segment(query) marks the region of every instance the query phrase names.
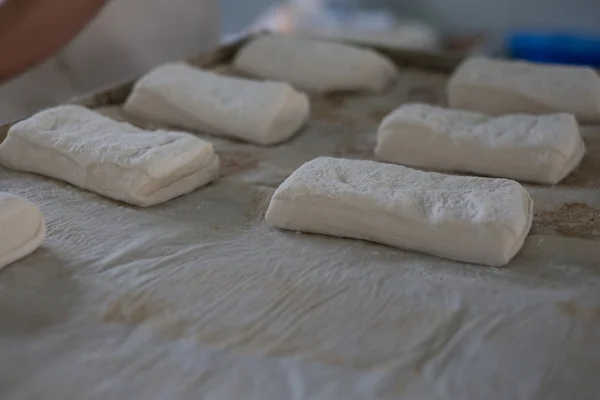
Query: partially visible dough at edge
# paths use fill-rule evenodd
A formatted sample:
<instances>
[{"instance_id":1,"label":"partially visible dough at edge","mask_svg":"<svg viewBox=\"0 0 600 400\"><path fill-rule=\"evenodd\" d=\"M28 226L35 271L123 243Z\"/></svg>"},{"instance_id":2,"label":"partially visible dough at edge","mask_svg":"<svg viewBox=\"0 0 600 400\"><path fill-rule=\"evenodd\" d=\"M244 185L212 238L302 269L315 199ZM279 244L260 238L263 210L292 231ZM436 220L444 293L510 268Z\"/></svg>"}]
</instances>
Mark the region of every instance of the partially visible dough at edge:
<instances>
[{"instance_id":1,"label":"partially visible dough at edge","mask_svg":"<svg viewBox=\"0 0 600 400\"><path fill-rule=\"evenodd\" d=\"M0 192L0 270L5 267L29 255L39 247L45 238L46 228L43 214L35 204L21 197L7 193Z\"/></svg>"},{"instance_id":2,"label":"partially visible dough at edge","mask_svg":"<svg viewBox=\"0 0 600 400\"><path fill-rule=\"evenodd\" d=\"M448 84L449 105L453 108L476 111L491 115L498 115L518 113L543 114L552 113L569 113L575 115L580 121L591 122L600 121L600 76L593 68L537 64L518 61L499 60L480 57L473 57L463 62L454 73Z\"/></svg>"}]
</instances>

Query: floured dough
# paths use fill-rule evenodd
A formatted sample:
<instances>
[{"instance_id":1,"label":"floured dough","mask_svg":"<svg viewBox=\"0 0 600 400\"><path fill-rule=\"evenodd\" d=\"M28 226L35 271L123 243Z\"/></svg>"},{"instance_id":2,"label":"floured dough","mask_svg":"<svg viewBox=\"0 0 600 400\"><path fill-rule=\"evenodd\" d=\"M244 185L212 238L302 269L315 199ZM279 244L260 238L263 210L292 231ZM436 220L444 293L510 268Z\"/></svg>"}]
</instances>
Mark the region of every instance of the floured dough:
<instances>
[{"instance_id":1,"label":"floured dough","mask_svg":"<svg viewBox=\"0 0 600 400\"><path fill-rule=\"evenodd\" d=\"M14 170L37 173L64 181L111 198L140 206L148 206L164 202L189 192L206 184L218 176L219 160L210 143L188 134L178 132L160 131L148 132L129 124L117 122L80 106L62 106L41 112L30 118L12 126L5 141L0 146L0 163Z\"/></svg>"},{"instance_id":2,"label":"floured dough","mask_svg":"<svg viewBox=\"0 0 600 400\"><path fill-rule=\"evenodd\" d=\"M235 60L234 64L237 69L245 73L267 79L286 81L297 87L312 91L320 92L350 90L382 91L398 73L396 67L387 59L374 51L337 43L316 40L281 34L271 34L262 36L252 41L240 50Z\"/></svg>"},{"instance_id":3,"label":"floured dough","mask_svg":"<svg viewBox=\"0 0 600 400\"><path fill-rule=\"evenodd\" d=\"M466 60L455 72L448 83L449 107L477 111L492 115L498 115L516 113L529 113L533 114L563 112L574 114L579 119L586 121L600 121L600 76L591 68L568 66L544 65L520 62L498 60L477 57Z\"/></svg>"},{"instance_id":4,"label":"floured dough","mask_svg":"<svg viewBox=\"0 0 600 400\"><path fill-rule=\"evenodd\" d=\"M37 249L44 240L46 231L43 214L36 205L25 199L8 193L0 192L0 269L28 255Z\"/></svg>"},{"instance_id":5,"label":"floured dough","mask_svg":"<svg viewBox=\"0 0 600 400\"><path fill-rule=\"evenodd\" d=\"M467 172L534 182L555 184L571 172L580 162L584 153L584 145L575 118L569 114L555 114L539 116L516 114L495 118L471 112L445 109L422 104L413 104L400 107L384 119L379 128L377 145L375 152L379 160L428 169Z\"/></svg>"},{"instance_id":6,"label":"floured dough","mask_svg":"<svg viewBox=\"0 0 600 400\"><path fill-rule=\"evenodd\" d=\"M224 76L194 68L184 63L172 63L158 67L137 82L124 107L125 111L137 117L218 135L227 136L263 145L275 144L290 139L308 120L310 108L308 98L305 94L298 92L286 83L274 82L262 82Z\"/></svg>"},{"instance_id":7,"label":"floured dough","mask_svg":"<svg viewBox=\"0 0 600 400\"><path fill-rule=\"evenodd\" d=\"M424 172L400 166L373 162L322 157L306 163L293 173L275 192L266 215L268 223L279 228L373 241L461 261L497 266L506 265L520 249L531 226L533 202L525 189L513 180L455 176Z\"/></svg>"}]
</instances>

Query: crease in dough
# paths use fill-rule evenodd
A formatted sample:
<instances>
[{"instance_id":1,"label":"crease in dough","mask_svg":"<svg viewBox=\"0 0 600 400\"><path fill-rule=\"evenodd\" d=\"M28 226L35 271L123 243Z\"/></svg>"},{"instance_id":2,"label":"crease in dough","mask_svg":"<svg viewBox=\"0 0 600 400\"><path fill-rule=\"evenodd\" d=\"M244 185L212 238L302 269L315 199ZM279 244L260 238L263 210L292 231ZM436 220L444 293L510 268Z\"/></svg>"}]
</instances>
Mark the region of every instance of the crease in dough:
<instances>
[{"instance_id":1,"label":"crease in dough","mask_svg":"<svg viewBox=\"0 0 600 400\"><path fill-rule=\"evenodd\" d=\"M33 252L41 245L45 238L46 228L43 214L35 204L21 197L7 193L0 192L0 270L5 267L25 257Z\"/></svg>"},{"instance_id":2,"label":"crease in dough","mask_svg":"<svg viewBox=\"0 0 600 400\"><path fill-rule=\"evenodd\" d=\"M533 202L527 191L518 183L513 180L445 175L420 171L396 165L365 161L320 157L304 164L282 183L273 196L266 215L269 225L284 229L373 241L409 250L413 250L459 261L494 266L504 266L519 252L531 227L533 212Z\"/></svg>"},{"instance_id":3,"label":"crease in dough","mask_svg":"<svg viewBox=\"0 0 600 400\"><path fill-rule=\"evenodd\" d=\"M585 152L585 148L576 119L570 114L553 114L540 116L520 114L492 117L472 112L446 109L423 104L410 104L399 107L384 119L379 127L377 145L375 151L377 158L383 161L432 170L465 172L547 184L556 184L568 175L580 162Z\"/></svg>"},{"instance_id":4,"label":"crease in dough","mask_svg":"<svg viewBox=\"0 0 600 400\"><path fill-rule=\"evenodd\" d=\"M217 178L219 171L219 160L210 143L185 133L168 131L145 131L129 124L115 121L83 107L70 105L48 109L12 126L0 148L0 163L13 170L36 173L63 181L110 198L139 206L149 206L161 203L190 192Z\"/></svg>"},{"instance_id":5,"label":"crease in dough","mask_svg":"<svg viewBox=\"0 0 600 400\"><path fill-rule=\"evenodd\" d=\"M585 67L537 64L519 61L500 60L481 57L473 57L464 61L453 74L448 84L449 105L453 108L476 111L491 115L498 115L519 113L536 114L559 113L569 113L584 121L600 121L600 76L594 69Z\"/></svg>"},{"instance_id":6,"label":"crease in dough","mask_svg":"<svg viewBox=\"0 0 600 400\"><path fill-rule=\"evenodd\" d=\"M310 108L308 97L292 88L289 84L281 82L265 82L225 76L195 68L185 63L169 63L158 67L140 79L135 85L124 106L124 110L131 115L151 121L164 123L188 129L242 140L261 145L271 145L287 141L302 128L309 118Z\"/></svg>"},{"instance_id":7,"label":"crease in dough","mask_svg":"<svg viewBox=\"0 0 600 400\"><path fill-rule=\"evenodd\" d=\"M389 60L373 50L324 40L319 40L279 33L262 36L251 41L238 52L234 61L235 68L244 73L261 78L288 82L298 88L314 92L349 91L366 91L379 92L384 90L398 75L397 67Z\"/></svg>"}]
</instances>

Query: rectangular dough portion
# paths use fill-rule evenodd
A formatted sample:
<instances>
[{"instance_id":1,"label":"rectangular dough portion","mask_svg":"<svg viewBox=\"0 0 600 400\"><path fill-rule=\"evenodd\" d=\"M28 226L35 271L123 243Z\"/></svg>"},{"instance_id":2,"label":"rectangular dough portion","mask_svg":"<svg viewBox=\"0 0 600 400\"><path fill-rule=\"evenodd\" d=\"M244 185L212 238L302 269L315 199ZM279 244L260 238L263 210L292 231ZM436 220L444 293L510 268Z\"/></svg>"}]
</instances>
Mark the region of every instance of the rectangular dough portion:
<instances>
[{"instance_id":1,"label":"rectangular dough portion","mask_svg":"<svg viewBox=\"0 0 600 400\"><path fill-rule=\"evenodd\" d=\"M399 75L396 66L388 59L375 51L350 45L324 40L313 39L287 34L276 33L264 35L253 40L243 47L236 56L234 64L237 69L247 74L267 79L285 81L301 89L317 92L346 91L366 91L381 92Z\"/></svg>"},{"instance_id":2,"label":"rectangular dough portion","mask_svg":"<svg viewBox=\"0 0 600 400\"><path fill-rule=\"evenodd\" d=\"M185 133L164 131L145 131L126 123L117 122L80 106L62 106L41 112L30 118L11 127L5 140L0 146L0 162L7 167L18 171L31 172L62 180L84 189L92 191L110 198L140 206L149 206L165 202L207 184L218 176L219 160L210 143Z\"/></svg>"},{"instance_id":3,"label":"rectangular dough portion","mask_svg":"<svg viewBox=\"0 0 600 400\"><path fill-rule=\"evenodd\" d=\"M213 134L231 137L262 145L276 144L291 138L308 120L310 110L308 97L292 88L289 84L281 82L262 82L223 76L195 68L183 63L171 63L156 68L138 81L124 106L125 111L140 118Z\"/></svg>"},{"instance_id":4,"label":"rectangular dough portion","mask_svg":"<svg viewBox=\"0 0 600 400\"><path fill-rule=\"evenodd\" d=\"M426 169L467 172L526 181L554 184L559 182L577 166L586 151L575 118L569 114L555 114L539 116L518 114L495 118L472 112L445 109L423 104L411 104L399 107L383 120L379 128L377 145L375 151L377 158L383 161Z\"/></svg>"},{"instance_id":5,"label":"rectangular dough portion","mask_svg":"<svg viewBox=\"0 0 600 400\"><path fill-rule=\"evenodd\" d=\"M496 266L506 265L521 248L531 227L533 202L525 189L513 180L455 176L424 172L400 166L374 162L321 157L306 163L293 173L275 192L266 215L269 224L284 229L316 233L342 237L368 240L460 261Z\"/></svg>"},{"instance_id":6,"label":"rectangular dough portion","mask_svg":"<svg viewBox=\"0 0 600 400\"><path fill-rule=\"evenodd\" d=\"M491 115L522 113L541 114L563 112L573 114L579 119L585 121L600 121L600 77L594 69L582 67L547 65L474 57L463 62L451 77L448 85L449 105L454 108L476 111Z\"/></svg>"}]
</instances>

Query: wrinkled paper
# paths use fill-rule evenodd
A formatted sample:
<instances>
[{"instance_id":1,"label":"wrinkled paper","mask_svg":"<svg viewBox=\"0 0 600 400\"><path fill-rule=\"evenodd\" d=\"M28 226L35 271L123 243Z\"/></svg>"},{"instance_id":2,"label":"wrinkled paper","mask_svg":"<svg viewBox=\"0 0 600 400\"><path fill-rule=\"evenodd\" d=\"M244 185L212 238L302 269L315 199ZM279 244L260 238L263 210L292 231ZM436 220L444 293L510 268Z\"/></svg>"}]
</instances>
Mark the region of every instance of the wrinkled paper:
<instances>
[{"instance_id":1,"label":"wrinkled paper","mask_svg":"<svg viewBox=\"0 0 600 400\"><path fill-rule=\"evenodd\" d=\"M409 100L443 104L445 76L411 70L403 72L400 82L385 95L335 95L314 97L312 122L291 141L280 146L261 147L206 135L200 137L213 141L222 161L222 180L160 206L143 209L116 202L54 180L0 169L0 190L23 196L40 206L46 217L48 236L40 250L0 272L0 398L7 400L42 399L257 399L596 399L600 397L600 126L583 129L588 151L581 167L557 187L526 185L535 201L535 222L523 249L506 268L494 268L465 264L363 241L281 231L268 227L263 218L274 188L302 163L321 155L371 159L378 121L396 106ZM119 120L129 119L116 107L101 111ZM130 120L149 129L156 125Z\"/></svg>"}]
</instances>

